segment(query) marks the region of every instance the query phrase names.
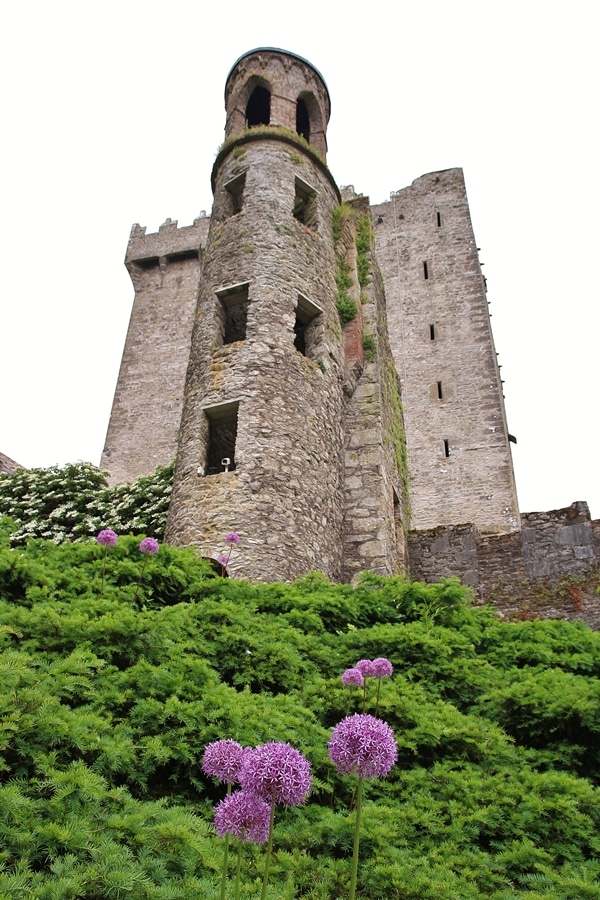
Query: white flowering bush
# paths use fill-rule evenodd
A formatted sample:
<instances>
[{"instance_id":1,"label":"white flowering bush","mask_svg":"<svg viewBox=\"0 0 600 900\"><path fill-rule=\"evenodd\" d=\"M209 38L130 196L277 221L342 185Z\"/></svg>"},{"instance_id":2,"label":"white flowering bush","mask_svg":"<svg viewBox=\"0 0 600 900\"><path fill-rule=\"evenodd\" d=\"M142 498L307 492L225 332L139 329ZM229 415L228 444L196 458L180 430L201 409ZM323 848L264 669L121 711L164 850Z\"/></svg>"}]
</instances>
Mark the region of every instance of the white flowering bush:
<instances>
[{"instance_id":1,"label":"white flowering bush","mask_svg":"<svg viewBox=\"0 0 600 900\"><path fill-rule=\"evenodd\" d=\"M95 536L101 528L110 528L120 533L144 533L156 535L160 541L164 533L173 477L173 467L158 467L155 473L128 484L108 487L107 473L86 462L78 462L62 467L57 466L44 469L20 469L11 475L0 473L0 517L7 516L12 522L10 533L12 546L24 545L31 538L48 539L58 544L68 540L80 540Z\"/></svg>"}]
</instances>

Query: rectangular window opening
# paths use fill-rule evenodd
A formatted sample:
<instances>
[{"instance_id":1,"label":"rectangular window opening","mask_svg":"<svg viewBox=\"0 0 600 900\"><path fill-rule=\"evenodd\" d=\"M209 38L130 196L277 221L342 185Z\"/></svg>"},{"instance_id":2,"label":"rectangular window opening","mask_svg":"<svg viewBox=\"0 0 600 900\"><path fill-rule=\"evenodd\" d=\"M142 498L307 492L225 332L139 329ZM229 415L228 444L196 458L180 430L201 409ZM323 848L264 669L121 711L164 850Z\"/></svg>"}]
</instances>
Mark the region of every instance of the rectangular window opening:
<instances>
[{"instance_id":1,"label":"rectangular window opening","mask_svg":"<svg viewBox=\"0 0 600 900\"><path fill-rule=\"evenodd\" d=\"M443 399L442 384L442 382L438 380L437 385L437 394L439 400Z\"/></svg>"},{"instance_id":2,"label":"rectangular window opening","mask_svg":"<svg viewBox=\"0 0 600 900\"><path fill-rule=\"evenodd\" d=\"M237 435L239 402L235 401L217 406L208 408L204 410L208 420L208 438L206 464L206 476L236 470L235 454Z\"/></svg>"},{"instance_id":3,"label":"rectangular window opening","mask_svg":"<svg viewBox=\"0 0 600 900\"><path fill-rule=\"evenodd\" d=\"M429 273L428 264L426 261L423 261L423 270L424 278L426 281L429 277Z\"/></svg>"},{"instance_id":4,"label":"rectangular window opening","mask_svg":"<svg viewBox=\"0 0 600 900\"><path fill-rule=\"evenodd\" d=\"M441 227L441 214L439 211L436 213L437 221L437 227Z\"/></svg>"},{"instance_id":5,"label":"rectangular window opening","mask_svg":"<svg viewBox=\"0 0 600 900\"><path fill-rule=\"evenodd\" d=\"M317 345L317 330L322 310L305 297L299 294L297 301L294 329L294 343L295 349L303 355L309 358L313 358L315 349Z\"/></svg>"},{"instance_id":6,"label":"rectangular window opening","mask_svg":"<svg viewBox=\"0 0 600 900\"><path fill-rule=\"evenodd\" d=\"M295 197L293 209L293 216L300 222L312 230L317 230L317 205L316 201L317 191L301 179L297 177L295 179Z\"/></svg>"},{"instance_id":7,"label":"rectangular window opening","mask_svg":"<svg viewBox=\"0 0 600 900\"><path fill-rule=\"evenodd\" d=\"M435 329L435 325L434 324L430 324L429 328L430 340L432 340L432 341L436 339Z\"/></svg>"},{"instance_id":8,"label":"rectangular window opening","mask_svg":"<svg viewBox=\"0 0 600 900\"><path fill-rule=\"evenodd\" d=\"M449 440L445 438L443 442L444 446L444 455L447 459L450 455L450 449Z\"/></svg>"},{"instance_id":9,"label":"rectangular window opening","mask_svg":"<svg viewBox=\"0 0 600 900\"><path fill-rule=\"evenodd\" d=\"M227 192L229 203L229 208L227 212L229 216L239 213L243 207L243 195L245 187L246 173L245 171L225 184L225 188Z\"/></svg>"},{"instance_id":10,"label":"rectangular window opening","mask_svg":"<svg viewBox=\"0 0 600 900\"><path fill-rule=\"evenodd\" d=\"M223 289L216 292L219 302L219 310L221 325L222 344L226 345L246 339L247 317L249 302L248 295L249 283L245 282Z\"/></svg>"}]
</instances>

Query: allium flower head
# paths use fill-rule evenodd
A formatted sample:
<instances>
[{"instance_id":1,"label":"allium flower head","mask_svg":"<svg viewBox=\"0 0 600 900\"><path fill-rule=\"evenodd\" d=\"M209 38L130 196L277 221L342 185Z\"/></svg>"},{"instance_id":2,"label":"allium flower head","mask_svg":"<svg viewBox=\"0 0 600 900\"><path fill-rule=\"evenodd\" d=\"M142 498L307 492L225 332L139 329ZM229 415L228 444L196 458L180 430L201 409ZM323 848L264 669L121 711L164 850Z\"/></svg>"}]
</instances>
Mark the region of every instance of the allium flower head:
<instances>
[{"instance_id":1,"label":"allium flower head","mask_svg":"<svg viewBox=\"0 0 600 900\"><path fill-rule=\"evenodd\" d=\"M241 790L233 793L222 800L215 808L214 821L215 828L220 837L230 834L242 841L249 841L259 844L265 843L269 837L270 814L270 805L256 795Z\"/></svg>"},{"instance_id":2,"label":"allium flower head","mask_svg":"<svg viewBox=\"0 0 600 900\"><path fill-rule=\"evenodd\" d=\"M208 775L229 783L237 783L244 756L251 748L242 748L240 744L231 739L223 739L211 743L206 747L202 763L202 770Z\"/></svg>"},{"instance_id":3,"label":"allium flower head","mask_svg":"<svg viewBox=\"0 0 600 900\"><path fill-rule=\"evenodd\" d=\"M359 668L354 667L346 670L341 677L342 683L347 686L363 686L364 682L364 677Z\"/></svg>"},{"instance_id":4,"label":"allium flower head","mask_svg":"<svg viewBox=\"0 0 600 900\"><path fill-rule=\"evenodd\" d=\"M219 564L223 566L227 566L229 562L229 556L226 554L221 554L218 558L217 560Z\"/></svg>"},{"instance_id":5,"label":"allium flower head","mask_svg":"<svg viewBox=\"0 0 600 900\"><path fill-rule=\"evenodd\" d=\"M386 722L367 714L355 714L344 719L334 728L328 747L330 758L341 774L355 773L361 778L384 777L389 773L397 758L397 748L392 729Z\"/></svg>"},{"instance_id":6,"label":"allium flower head","mask_svg":"<svg viewBox=\"0 0 600 900\"><path fill-rule=\"evenodd\" d=\"M154 538L148 537L140 542L139 548L142 553L149 554L154 554L158 552L159 548L159 543Z\"/></svg>"},{"instance_id":7,"label":"allium flower head","mask_svg":"<svg viewBox=\"0 0 600 900\"><path fill-rule=\"evenodd\" d=\"M267 801L292 806L301 804L310 792L312 781L309 762L299 751L287 743L281 742L267 742L245 756L239 778L243 791L253 792Z\"/></svg>"},{"instance_id":8,"label":"allium flower head","mask_svg":"<svg viewBox=\"0 0 600 900\"><path fill-rule=\"evenodd\" d=\"M379 678L392 676L393 672L393 667L390 661L385 658L377 658L372 662L373 676Z\"/></svg>"},{"instance_id":9,"label":"allium flower head","mask_svg":"<svg viewBox=\"0 0 600 900\"><path fill-rule=\"evenodd\" d=\"M111 547L115 545L117 541L117 534L113 530L109 529L104 529L99 532L96 538L97 543L107 547Z\"/></svg>"},{"instance_id":10,"label":"allium flower head","mask_svg":"<svg viewBox=\"0 0 600 900\"><path fill-rule=\"evenodd\" d=\"M234 532L229 532L226 536L225 540L227 544L236 545L240 543L240 538L238 534Z\"/></svg>"},{"instance_id":11,"label":"allium flower head","mask_svg":"<svg viewBox=\"0 0 600 900\"><path fill-rule=\"evenodd\" d=\"M359 669L359 670L365 678L368 677L374 677L373 667L373 663L371 660L363 659L356 663L355 668Z\"/></svg>"}]
</instances>

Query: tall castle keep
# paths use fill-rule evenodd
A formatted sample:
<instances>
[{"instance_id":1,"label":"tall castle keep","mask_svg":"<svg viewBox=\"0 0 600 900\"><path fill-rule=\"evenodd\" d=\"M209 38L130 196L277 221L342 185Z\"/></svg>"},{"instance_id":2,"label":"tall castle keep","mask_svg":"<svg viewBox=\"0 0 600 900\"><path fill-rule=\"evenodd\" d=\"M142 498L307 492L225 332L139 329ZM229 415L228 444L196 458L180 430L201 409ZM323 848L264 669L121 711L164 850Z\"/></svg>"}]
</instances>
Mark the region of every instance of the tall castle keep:
<instances>
[{"instance_id":1,"label":"tall castle keep","mask_svg":"<svg viewBox=\"0 0 600 900\"><path fill-rule=\"evenodd\" d=\"M217 556L227 532L235 529L243 538L230 568L253 580L287 580L317 568L335 581L347 581L364 568L383 574L417 570L460 544L450 567L469 557L459 575L476 578L476 541L521 540L521 529L499 371L484 288L461 169L426 174L376 207L349 188L339 190L326 162L330 97L320 73L301 56L263 47L241 56L227 77L225 141L212 168L213 213L181 228L169 220L153 235L134 225L125 258L136 292L102 463L115 482L132 480L176 459L175 480L166 534L170 543L196 546L204 556ZM465 545L464 522L471 531Z\"/></svg>"}]
</instances>

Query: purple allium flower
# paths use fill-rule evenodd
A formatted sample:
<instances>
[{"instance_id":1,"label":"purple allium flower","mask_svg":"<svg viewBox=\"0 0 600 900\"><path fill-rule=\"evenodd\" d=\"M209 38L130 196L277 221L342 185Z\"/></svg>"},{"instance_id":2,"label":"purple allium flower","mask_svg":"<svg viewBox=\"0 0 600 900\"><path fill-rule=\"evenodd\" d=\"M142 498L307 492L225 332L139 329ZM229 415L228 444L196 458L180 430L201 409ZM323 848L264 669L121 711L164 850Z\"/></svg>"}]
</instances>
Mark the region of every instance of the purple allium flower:
<instances>
[{"instance_id":1,"label":"purple allium flower","mask_svg":"<svg viewBox=\"0 0 600 900\"><path fill-rule=\"evenodd\" d=\"M309 762L299 751L287 743L281 742L267 742L245 756L239 778L242 789L256 794L267 801L292 806L301 804L310 792L312 781Z\"/></svg>"},{"instance_id":2,"label":"purple allium flower","mask_svg":"<svg viewBox=\"0 0 600 900\"><path fill-rule=\"evenodd\" d=\"M364 682L364 678L359 668L354 667L346 670L341 677L342 683L347 686L363 686Z\"/></svg>"},{"instance_id":3,"label":"purple allium flower","mask_svg":"<svg viewBox=\"0 0 600 900\"><path fill-rule=\"evenodd\" d=\"M367 714L355 714L342 720L334 729L328 746L330 758L341 774L355 773L361 778L384 777L389 773L397 758L397 748L392 729L386 722Z\"/></svg>"},{"instance_id":4,"label":"purple allium flower","mask_svg":"<svg viewBox=\"0 0 600 900\"><path fill-rule=\"evenodd\" d=\"M158 552L159 548L159 543L153 538L148 537L140 542L139 548L142 553L149 554L154 554Z\"/></svg>"},{"instance_id":5,"label":"purple allium flower","mask_svg":"<svg viewBox=\"0 0 600 900\"><path fill-rule=\"evenodd\" d=\"M227 566L229 562L229 556L226 554L222 554L218 557L217 561L220 565L225 566Z\"/></svg>"},{"instance_id":6,"label":"purple allium flower","mask_svg":"<svg viewBox=\"0 0 600 900\"><path fill-rule=\"evenodd\" d=\"M97 543L107 547L111 547L115 545L117 541L117 534L113 530L109 529L104 529L99 532L96 538Z\"/></svg>"},{"instance_id":7,"label":"purple allium flower","mask_svg":"<svg viewBox=\"0 0 600 900\"><path fill-rule=\"evenodd\" d=\"M250 841L257 844L265 843L269 838L270 815L271 808L267 803L255 794L241 790L233 793L222 800L215 808L214 821L215 828L220 837L230 834L242 841Z\"/></svg>"},{"instance_id":8,"label":"purple allium flower","mask_svg":"<svg viewBox=\"0 0 600 900\"><path fill-rule=\"evenodd\" d=\"M373 677L381 678L391 676L393 673L393 667L390 661L385 658L376 658L372 663Z\"/></svg>"},{"instance_id":9,"label":"purple allium flower","mask_svg":"<svg viewBox=\"0 0 600 900\"><path fill-rule=\"evenodd\" d=\"M371 660L363 659L356 663L355 669L356 667L362 674L364 678L369 677L374 677L373 667L373 663Z\"/></svg>"},{"instance_id":10,"label":"purple allium flower","mask_svg":"<svg viewBox=\"0 0 600 900\"><path fill-rule=\"evenodd\" d=\"M244 756L250 748L243 749L240 744L231 739L221 739L209 744L205 749L202 765L203 772L210 776L229 783L237 783Z\"/></svg>"},{"instance_id":11,"label":"purple allium flower","mask_svg":"<svg viewBox=\"0 0 600 900\"><path fill-rule=\"evenodd\" d=\"M236 545L240 543L240 538L238 534L234 532L229 532L226 536L225 540L227 544Z\"/></svg>"}]
</instances>

